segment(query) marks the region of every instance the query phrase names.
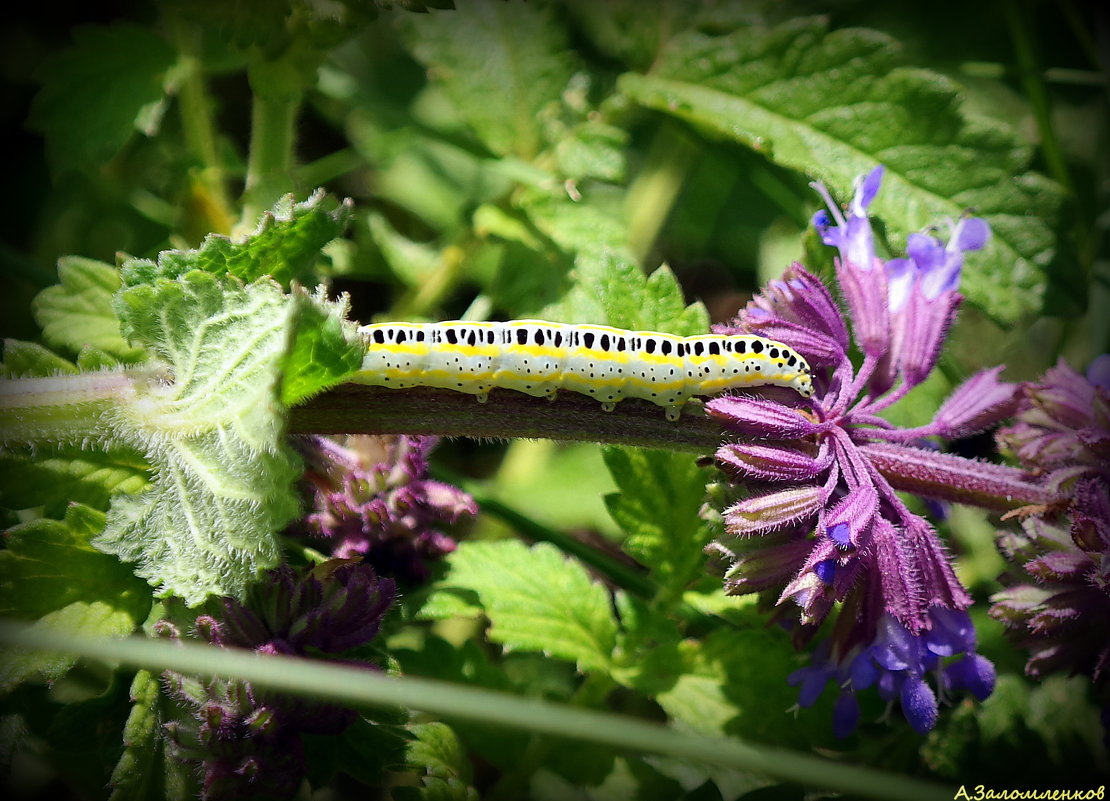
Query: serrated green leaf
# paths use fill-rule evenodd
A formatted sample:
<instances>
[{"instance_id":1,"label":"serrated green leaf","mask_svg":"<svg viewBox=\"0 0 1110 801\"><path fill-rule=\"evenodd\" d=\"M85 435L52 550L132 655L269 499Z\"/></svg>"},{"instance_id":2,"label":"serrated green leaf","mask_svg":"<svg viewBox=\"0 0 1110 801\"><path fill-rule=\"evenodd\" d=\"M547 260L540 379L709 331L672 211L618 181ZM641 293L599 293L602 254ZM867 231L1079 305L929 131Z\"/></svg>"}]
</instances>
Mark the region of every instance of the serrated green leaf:
<instances>
[{"instance_id":1,"label":"serrated green leaf","mask_svg":"<svg viewBox=\"0 0 1110 801\"><path fill-rule=\"evenodd\" d=\"M4 339L3 361L0 365L0 377L32 377L79 373L78 368L71 362L38 344L14 339Z\"/></svg>"},{"instance_id":2,"label":"serrated green leaf","mask_svg":"<svg viewBox=\"0 0 1110 801\"><path fill-rule=\"evenodd\" d=\"M86 27L75 30L73 45L55 55L41 67L39 74L43 87L32 103L29 125L45 134L48 159L54 172L60 173L68 169L90 169L110 160L137 129L150 133L151 109L165 101L164 77L176 59L176 52L166 41L148 28L128 23L118 23L108 27Z\"/></svg>"},{"instance_id":3,"label":"serrated green leaf","mask_svg":"<svg viewBox=\"0 0 1110 801\"><path fill-rule=\"evenodd\" d=\"M597 255L607 251L614 251L627 259L627 229L622 210L623 195L614 188L599 185L589 195L578 201L573 201L563 193L557 194L531 189L521 192L516 204L525 212L536 227L566 253Z\"/></svg>"},{"instance_id":4,"label":"serrated green leaf","mask_svg":"<svg viewBox=\"0 0 1110 801\"><path fill-rule=\"evenodd\" d=\"M157 775L155 768L161 744L160 734L161 724L158 707L161 689L158 677L146 670L139 670L135 675L130 688L131 709L123 730L123 751L114 769L109 783L112 789L109 801L141 801L152 797Z\"/></svg>"},{"instance_id":5,"label":"serrated green leaf","mask_svg":"<svg viewBox=\"0 0 1110 801\"><path fill-rule=\"evenodd\" d=\"M119 323L112 307L112 294L120 288L119 272L112 266L96 260L70 256L58 260L59 285L49 287L38 294L32 302L32 311L42 330L44 340L53 347L63 348L89 359L83 352L88 346L127 362L137 361L143 357L143 350L129 346L120 333Z\"/></svg>"},{"instance_id":6,"label":"serrated green leaf","mask_svg":"<svg viewBox=\"0 0 1110 801\"><path fill-rule=\"evenodd\" d=\"M812 744L811 739L832 741L831 732L826 736L802 729L786 712L796 701L796 689L787 685L785 678L797 665L796 656L785 632L770 629L728 630L722 629L714 632L702 642L686 641L681 647L690 668L676 679L673 687L658 694L655 701L684 729L709 734L737 735L767 744Z\"/></svg>"},{"instance_id":7,"label":"serrated green leaf","mask_svg":"<svg viewBox=\"0 0 1110 801\"><path fill-rule=\"evenodd\" d=\"M617 183L624 180L627 168L626 147L629 141L629 134L624 130L600 121L588 120L572 129L555 144L554 151L561 174L576 180L590 178Z\"/></svg>"},{"instance_id":8,"label":"serrated green leaf","mask_svg":"<svg viewBox=\"0 0 1110 801\"><path fill-rule=\"evenodd\" d=\"M706 476L689 454L626 448L609 447L602 449L606 464L620 491L605 498L611 515L627 535L623 547L628 553L651 569L654 580L675 597L704 570L703 548L713 535L708 526L698 515L705 498Z\"/></svg>"},{"instance_id":9,"label":"serrated green leaf","mask_svg":"<svg viewBox=\"0 0 1110 801\"><path fill-rule=\"evenodd\" d=\"M449 558L450 571L443 583L447 586L469 589L477 593L491 623L489 638L512 649L539 651L577 663L579 670L608 669L617 631L608 595L603 586L591 580L585 569L551 545L539 543L530 548L517 541L463 543Z\"/></svg>"},{"instance_id":10,"label":"serrated green leaf","mask_svg":"<svg viewBox=\"0 0 1110 801\"><path fill-rule=\"evenodd\" d=\"M255 231L245 237L233 238L218 234L209 234L198 249L162 251L156 261L145 259L130 259L124 263L121 273L123 285L129 287L150 283L159 278L177 278L194 269L217 275L230 274L248 282L267 275L286 286L292 281L314 283L313 268L322 247L343 232L351 214L352 201L338 202L321 190L317 190L309 199L295 203L291 195L284 197L262 216Z\"/></svg>"},{"instance_id":11,"label":"serrated green leaf","mask_svg":"<svg viewBox=\"0 0 1110 801\"><path fill-rule=\"evenodd\" d=\"M583 32L601 52L618 59L633 68L648 70L672 32L695 29L727 31L750 23L751 15L759 11L745 3L706 3L702 0L672 0L666 3L646 3L641 0L607 0L603 3L592 0L566 0L565 4L581 27Z\"/></svg>"},{"instance_id":12,"label":"serrated green leaf","mask_svg":"<svg viewBox=\"0 0 1110 801\"><path fill-rule=\"evenodd\" d=\"M245 286L235 279L194 271L173 282L165 279L124 290L116 299L123 327L165 361L174 377L172 383L147 387L117 415L119 433L143 449L157 479L145 493L114 499L105 531L94 545L138 566L135 571L163 593L174 593L194 605L209 595L240 595L257 572L277 565L281 552L274 534L296 514L298 503L291 485L298 473L296 458L281 437L285 411L279 402L281 376L293 330L296 304L267 278Z\"/></svg>"},{"instance_id":13,"label":"serrated green leaf","mask_svg":"<svg viewBox=\"0 0 1110 801\"><path fill-rule=\"evenodd\" d=\"M93 549L89 542L103 528L105 516L102 512L74 503L68 510L64 521L39 519L13 527L5 533L5 550L0 551L0 616L34 619L75 604L98 602L131 619L132 627L146 617L150 603L149 592L119 560Z\"/></svg>"},{"instance_id":14,"label":"serrated green leaf","mask_svg":"<svg viewBox=\"0 0 1110 801\"><path fill-rule=\"evenodd\" d=\"M939 74L896 67L894 41L879 32L851 29L828 32L825 20L801 18L766 32L746 27L729 36L713 37L690 33L673 40L650 75L625 74L618 83L621 91L638 103L674 115L765 153L774 162L810 173L846 197L855 178L881 163L887 166L883 188L871 210L901 236L972 209L991 224L994 235L988 249L969 258L960 290L1000 322L1012 322L1039 308L1046 284L1044 272L1054 254L1055 243L1050 222L1060 204L1060 191L1026 170L1032 153L996 121L986 124L967 118L960 112L957 88Z\"/></svg>"},{"instance_id":15,"label":"serrated green leaf","mask_svg":"<svg viewBox=\"0 0 1110 801\"><path fill-rule=\"evenodd\" d=\"M472 778L472 770L466 755L466 751L451 728L442 722L411 725L410 730L417 738L409 744L406 756L406 762L413 767L425 771L428 775L442 779L455 778L468 785Z\"/></svg>"},{"instance_id":16,"label":"serrated green leaf","mask_svg":"<svg viewBox=\"0 0 1110 801\"><path fill-rule=\"evenodd\" d=\"M122 638L135 630L136 620L129 612L104 601L78 601L46 614L32 624L32 629L89 636L94 635L116 638ZM69 671L76 662L76 657L69 655L12 649L0 651L0 694L4 694L27 681L55 681Z\"/></svg>"},{"instance_id":17,"label":"serrated green leaf","mask_svg":"<svg viewBox=\"0 0 1110 801\"><path fill-rule=\"evenodd\" d=\"M678 677L689 669L688 657L681 647L682 636L674 622L642 600L619 592L616 598L621 624L621 636L618 642L619 657L612 675L615 680L650 697L672 688Z\"/></svg>"},{"instance_id":18,"label":"serrated green leaf","mask_svg":"<svg viewBox=\"0 0 1110 801\"><path fill-rule=\"evenodd\" d=\"M573 72L574 67L564 33L549 9L533 4L499 2L495 0L469 0L450 12L432 12L425 17L401 17L397 19L404 39L416 58L425 65L483 144L498 156L514 155L531 159L543 145L539 113L550 103L557 103Z\"/></svg>"},{"instance_id":19,"label":"serrated green leaf","mask_svg":"<svg viewBox=\"0 0 1110 801\"><path fill-rule=\"evenodd\" d=\"M396 787L390 792L394 801L479 801L478 791L456 778L443 779L436 777L422 777L422 787Z\"/></svg>"},{"instance_id":20,"label":"serrated green leaf","mask_svg":"<svg viewBox=\"0 0 1110 801\"><path fill-rule=\"evenodd\" d=\"M361 367L366 345L357 332L357 326L347 319L349 308L346 297L337 302L329 301L322 291L311 297L301 289L294 293L293 341L289 347L282 376L281 401L287 406L292 406L342 381Z\"/></svg>"},{"instance_id":21,"label":"serrated green leaf","mask_svg":"<svg viewBox=\"0 0 1110 801\"><path fill-rule=\"evenodd\" d=\"M12 453L0 454L0 505L10 509L42 507L45 517L61 518L69 502L76 502L103 511L107 510L110 497L117 493L137 493L147 485L148 467L138 454L120 449L108 452L91 450L60 454L46 458L25 456Z\"/></svg>"}]
</instances>

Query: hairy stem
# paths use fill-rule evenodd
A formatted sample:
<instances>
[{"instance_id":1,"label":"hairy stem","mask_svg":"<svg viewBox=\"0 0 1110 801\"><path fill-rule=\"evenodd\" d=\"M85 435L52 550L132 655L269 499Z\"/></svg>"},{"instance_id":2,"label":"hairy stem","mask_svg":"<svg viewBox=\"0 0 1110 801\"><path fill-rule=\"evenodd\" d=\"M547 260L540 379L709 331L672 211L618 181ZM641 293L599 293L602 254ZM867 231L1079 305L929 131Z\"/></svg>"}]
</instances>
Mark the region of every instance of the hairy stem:
<instances>
[{"instance_id":1,"label":"hairy stem","mask_svg":"<svg viewBox=\"0 0 1110 801\"><path fill-rule=\"evenodd\" d=\"M719 426L702 413L695 402L689 404L680 422L668 422L659 406L636 400L622 401L614 412L604 412L596 401L574 393L561 393L555 402L514 392L495 390L486 403L479 403L473 396L446 390L420 388L397 390L346 383L290 411L290 432L300 434L317 433L433 434L444 436L502 439L513 438L536 438L597 442L702 453L713 452L723 439Z\"/></svg>"},{"instance_id":2,"label":"hairy stem","mask_svg":"<svg viewBox=\"0 0 1110 801\"><path fill-rule=\"evenodd\" d=\"M1 380L0 385L0 444L7 446L28 444L102 442L111 436L107 422L114 409L134 396L135 381L142 377L137 373L121 371L104 371L84 374Z\"/></svg>"},{"instance_id":3,"label":"hairy stem","mask_svg":"<svg viewBox=\"0 0 1110 801\"><path fill-rule=\"evenodd\" d=\"M967 459L957 456L884 443L872 443L860 446L860 450L888 481L896 489L931 498L965 504L998 511L1006 511L1030 505L1051 503L1056 498L1045 487L1030 482L1029 474L1019 469Z\"/></svg>"}]
</instances>

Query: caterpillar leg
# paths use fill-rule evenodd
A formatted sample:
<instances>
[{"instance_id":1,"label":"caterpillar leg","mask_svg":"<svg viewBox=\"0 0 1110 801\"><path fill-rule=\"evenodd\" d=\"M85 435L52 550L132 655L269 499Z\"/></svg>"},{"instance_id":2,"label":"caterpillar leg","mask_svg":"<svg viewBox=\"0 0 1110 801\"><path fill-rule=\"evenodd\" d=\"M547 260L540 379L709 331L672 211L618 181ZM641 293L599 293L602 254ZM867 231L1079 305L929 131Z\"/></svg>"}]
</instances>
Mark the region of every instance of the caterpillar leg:
<instances>
[{"instance_id":1,"label":"caterpillar leg","mask_svg":"<svg viewBox=\"0 0 1110 801\"><path fill-rule=\"evenodd\" d=\"M616 402L612 401L606 401L601 403L602 409L607 412L613 412L616 407Z\"/></svg>"},{"instance_id":2,"label":"caterpillar leg","mask_svg":"<svg viewBox=\"0 0 1110 801\"><path fill-rule=\"evenodd\" d=\"M668 421L675 422L679 420L681 415L683 404L677 404L675 405L667 406L665 412L666 418Z\"/></svg>"},{"instance_id":3,"label":"caterpillar leg","mask_svg":"<svg viewBox=\"0 0 1110 801\"><path fill-rule=\"evenodd\" d=\"M478 402L484 404L488 402L489 398L489 390L478 392L474 394Z\"/></svg>"}]
</instances>

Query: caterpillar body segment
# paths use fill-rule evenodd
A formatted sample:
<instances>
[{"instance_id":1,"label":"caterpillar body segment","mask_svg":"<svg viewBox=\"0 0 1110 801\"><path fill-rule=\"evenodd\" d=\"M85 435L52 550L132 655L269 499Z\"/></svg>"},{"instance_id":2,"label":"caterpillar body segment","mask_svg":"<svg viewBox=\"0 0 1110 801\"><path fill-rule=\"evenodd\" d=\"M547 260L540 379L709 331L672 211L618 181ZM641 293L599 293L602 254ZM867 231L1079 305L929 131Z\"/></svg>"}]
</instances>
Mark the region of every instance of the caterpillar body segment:
<instances>
[{"instance_id":1,"label":"caterpillar body segment","mask_svg":"<svg viewBox=\"0 0 1110 801\"><path fill-rule=\"evenodd\" d=\"M426 386L471 393L483 402L493 388L504 388L551 399L562 389L595 397L609 411L623 398L642 398L665 408L668 420L677 420L682 406L689 397L714 395L730 389L760 385L785 386L809 398L813 391L810 367L794 349L755 335L704 335L685 337L646 331L632 331L597 325L572 325L533 320L500 322L382 323L361 327L369 345L356 382L395 388Z\"/></svg>"}]
</instances>

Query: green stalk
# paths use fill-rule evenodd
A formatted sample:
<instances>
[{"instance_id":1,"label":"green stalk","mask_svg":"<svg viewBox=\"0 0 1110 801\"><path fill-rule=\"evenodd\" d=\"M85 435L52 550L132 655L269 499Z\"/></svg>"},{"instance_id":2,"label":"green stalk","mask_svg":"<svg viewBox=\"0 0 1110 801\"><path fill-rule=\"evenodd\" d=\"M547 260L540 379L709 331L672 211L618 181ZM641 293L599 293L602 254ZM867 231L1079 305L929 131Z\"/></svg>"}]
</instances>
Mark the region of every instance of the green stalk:
<instances>
[{"instance_id":1,"label":"green stalk","mask_svg":"<svg viewBox=\"0 0 1110 801\"><path fill-rule=\"evenodd\" d=\"M204 218L198 225L208 231L229 233L233 219L232 206L225 183L226 178L219 155L218 142L212 111L212 104L207 92L202 61L199 55L198 33L192 27L180 22L174 26L174 35L177 46L182 55L181 64L184 74L178 93L184 140L188 150L200 165L195 181L204 202L199 204L205 211Z\"/></svg>"},{"instance_id":2,"label":"green stalk","mask_svg":"<svg viewBox=\"0 0 1110 801\"><path fill-rule=\"evenodd\" d=\"M112 437L111 420L116 409L134 397L136 381L144 378L143 374L129 371L99 371L86 374L0 380L0 444L5 446L56 443L106 442Z\"/></svg>"},{"instance_id":3,"label":"green stalk","mask_svg":"<svg viewBox=\"0 0 1110 801\"><path fill-rule=\"evenodd\" d=\"M778 748L753 745L736 738L719 738L680 732L660 724L615 714L577 708L473 687L411 677L399 678L344 665L220 648L188 642L169 642L138 638L115 640L90 637L73 632L57 632L4 620L0 624L0 642L20 648L64 653L155 671L172 670L191 675L230 677L298 696L309 696L357 707L402 706L452 719L460 719L604 745L625 751L649 753L764 775L775 780L847 793L855 796L900 801L936 801L953 798L953 788Z\"/></svg>"},{"instance_id":4,"label":"green stalk","mask_svg":"<svg viewBox=\"0 0 1110 801\"><path fill-rule=\"evenodd\" d=\"M637 261L642 263L649 253L666 221L699 152L692 140L674 124L663 124L654 139L644 167L630 186L626 197L625 206L628 222L628 236L629 246Z\"/></svg>"},{"instance_id":5,"label":"green stalk","mask_svg":"<svg viewBox=\"0 0 1110 801\"><path fill-rule=\"evenodd\" d=\"M280 197L294 190L292 167L295 138L295 122L303 95L302 80L295 66L282 61L256 63L251 66L248 73L253 94L251 130L247 171L243 199L243 208L238 227L242 231L252 230L263 212L270 208Z\"/></svg>"}]
</instances>

